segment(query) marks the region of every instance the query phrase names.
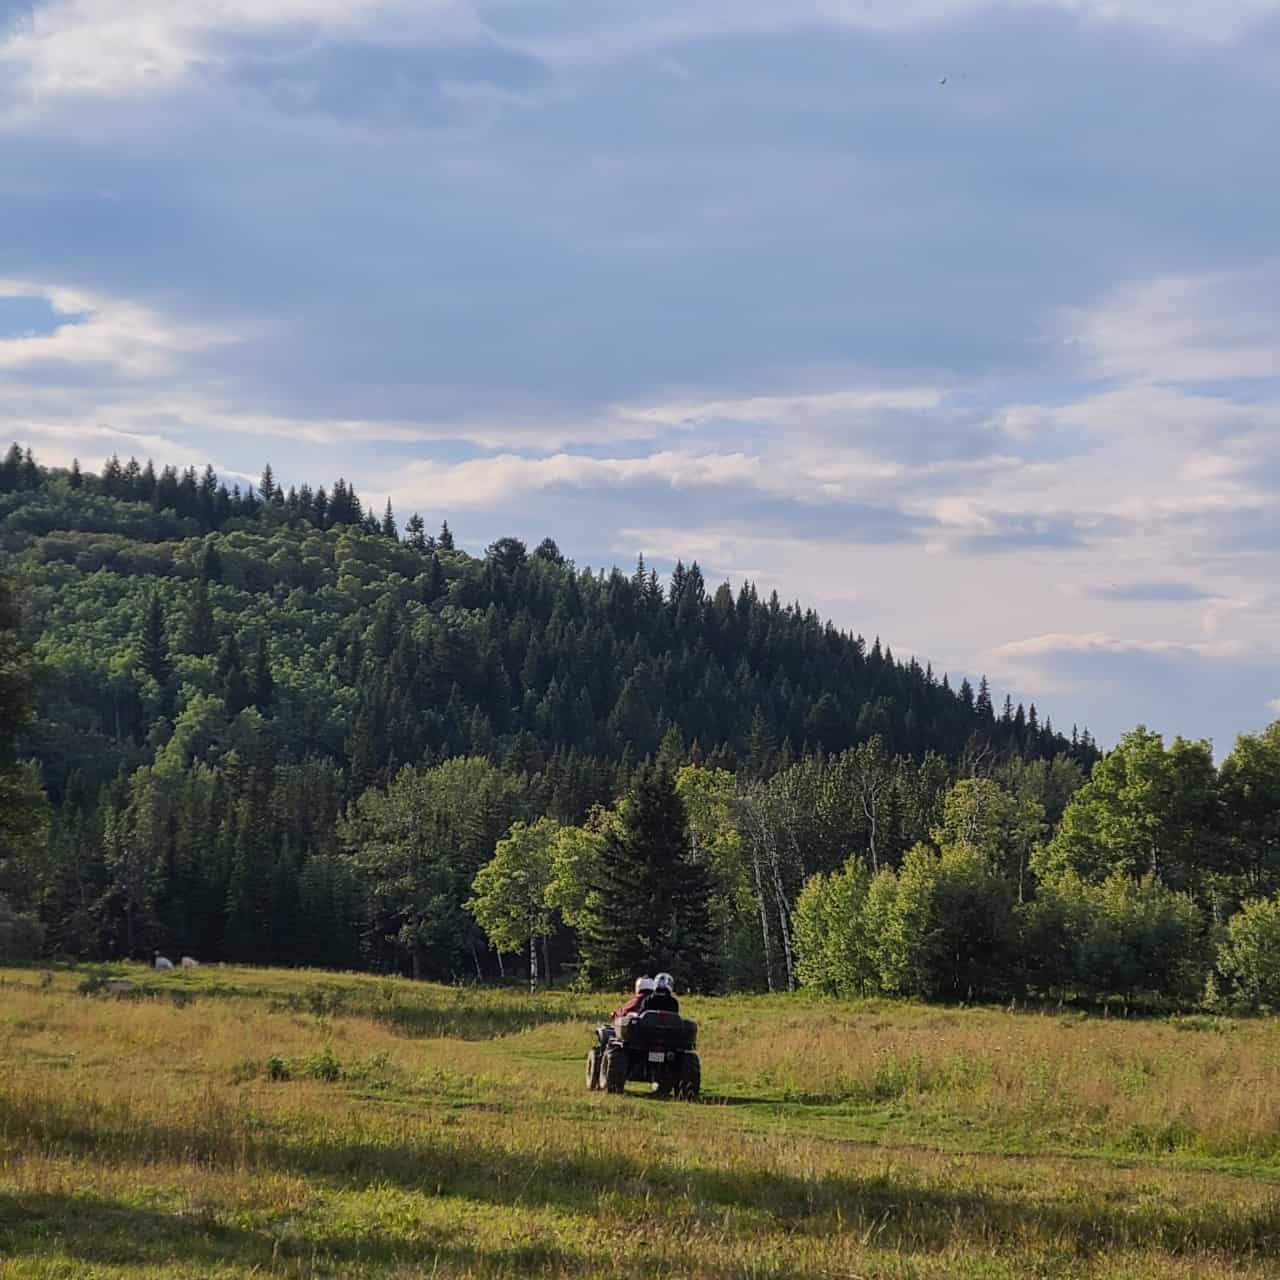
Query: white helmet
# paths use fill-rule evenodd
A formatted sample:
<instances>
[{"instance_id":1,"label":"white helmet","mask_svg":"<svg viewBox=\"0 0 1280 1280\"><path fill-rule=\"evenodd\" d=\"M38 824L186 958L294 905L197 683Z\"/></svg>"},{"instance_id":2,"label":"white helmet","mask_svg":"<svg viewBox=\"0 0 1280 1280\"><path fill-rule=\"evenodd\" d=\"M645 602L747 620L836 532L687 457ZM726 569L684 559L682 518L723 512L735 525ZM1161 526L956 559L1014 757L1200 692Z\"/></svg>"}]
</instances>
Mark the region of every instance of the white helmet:
<instances>
[{"instance_id":1,"label":"white helmet","mask_svg":"<svg viewBox=\"0 0 1280 1280\"><path fill-rule=\"evenodd\" d=\"M635 994L642 994L652 992L655 988L655 979L645 976L636 979L635 986Z\"/></svg>"},{"instance_id":2,"label":"white helmet","mask_svg":"<svg viewBox=\"0 0 1280 1280\"><path fill-rule=\"evenodd\" d=\"M674 992L674 980L671 974L663 972L658 974L654 980L654 986L658 989Z\"/></svg>"}]
</instances>

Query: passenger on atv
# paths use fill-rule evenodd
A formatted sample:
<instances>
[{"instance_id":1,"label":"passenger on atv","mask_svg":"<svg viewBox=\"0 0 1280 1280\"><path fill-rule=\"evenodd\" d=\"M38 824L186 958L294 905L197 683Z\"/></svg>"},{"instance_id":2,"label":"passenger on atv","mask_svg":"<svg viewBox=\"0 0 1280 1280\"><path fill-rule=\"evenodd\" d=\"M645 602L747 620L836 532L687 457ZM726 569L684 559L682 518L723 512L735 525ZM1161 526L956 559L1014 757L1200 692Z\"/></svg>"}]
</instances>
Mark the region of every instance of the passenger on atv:
<instances>
[{"instance_id":1,"label":"passenger on atv","mask_svg":"<svg viewBox=\"0 0 1280 1280\"><path fill-rule=\"evenodd\" d=\"M663 972L658 974L653 981L653 990L647 997L642 1006L644 1010L655 1010L669 1012L675 1014L679 1014L679 1003L674 994L674 980L671 974Z\"/></svg>"},{"instance_id":2,"label":"passenger on atv","mask_svg":"<svg viewBox=\"0 0 1280 1280\"><path fill-rule=\"evenodd\" d=\"M645 1007L646 1000L655 989L655 979L645 976L636 979L633 996L619 1009L611 1016L615 1019L639 1012Z\"/></svg>"}]
</instances>

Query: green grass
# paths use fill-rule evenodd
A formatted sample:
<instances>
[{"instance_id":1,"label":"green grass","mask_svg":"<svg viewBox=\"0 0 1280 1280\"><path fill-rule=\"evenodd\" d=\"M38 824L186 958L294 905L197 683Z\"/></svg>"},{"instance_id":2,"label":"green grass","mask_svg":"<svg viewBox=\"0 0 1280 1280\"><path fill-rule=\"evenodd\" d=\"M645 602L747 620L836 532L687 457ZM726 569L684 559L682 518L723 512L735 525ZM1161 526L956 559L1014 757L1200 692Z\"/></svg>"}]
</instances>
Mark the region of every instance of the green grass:
<instances>
[{"instance_id":1,"label":"green grass","mask_svg":"<svg viewBox=\"0 0 1280 1280\"><path fill-rule=\"evenodd\" d=\"M1280 1029L1270 1021L1123 1021L778 997L687 1002L700 1023L706 1097L700 1105L656 1101L634 1085L624 1098L586 1093L581 1076L590 1028L610 1002L585 996L468 990L360 976L212 968L168 975L118 969L134 986L124 997L79 993L87 973L0 972L0 1277L360 1277L557 1275L939 1277L1265 1276L1280 1273Z\"/></svg>"}]
</instances>

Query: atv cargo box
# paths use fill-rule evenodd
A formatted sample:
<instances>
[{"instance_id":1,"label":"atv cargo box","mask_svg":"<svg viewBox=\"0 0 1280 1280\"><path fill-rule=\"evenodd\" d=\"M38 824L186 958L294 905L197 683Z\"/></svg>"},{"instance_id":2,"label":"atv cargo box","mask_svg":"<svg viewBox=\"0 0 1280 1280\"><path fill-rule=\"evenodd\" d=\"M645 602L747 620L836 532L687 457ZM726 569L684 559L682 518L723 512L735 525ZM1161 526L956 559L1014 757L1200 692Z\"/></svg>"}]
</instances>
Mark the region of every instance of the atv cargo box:
<instances>
[{"instance_id":1,"label":"atv cargo box","mask_svg":"<svg viewBox=\"0 0 1280 1280\"><path fill-rule=\"evenodd\" d=\"M697 1041L697 1024L674 1013L656 1010L650 1010L615 1019L614 1025L617 1036L628 1049L664 1048L669 1050L686 1051L695 1049Z\"/></svg>"}]
</instances>

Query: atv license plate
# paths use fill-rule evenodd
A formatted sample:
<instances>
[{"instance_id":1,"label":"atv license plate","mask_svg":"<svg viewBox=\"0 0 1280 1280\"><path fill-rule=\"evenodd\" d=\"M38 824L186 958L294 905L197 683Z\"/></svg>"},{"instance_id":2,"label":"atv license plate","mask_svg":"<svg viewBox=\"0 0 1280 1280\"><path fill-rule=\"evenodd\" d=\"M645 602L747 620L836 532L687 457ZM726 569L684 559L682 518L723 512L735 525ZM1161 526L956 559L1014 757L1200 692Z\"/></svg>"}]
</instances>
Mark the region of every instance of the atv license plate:
<instances>
[{"instance_id":1,"label":"atv license plate","mask_svg":"<svg viewBox=\"0 0 1280 1280\"><path fill-rule=\"evenodd\" d=\"M666 1055L664 1052L656 1051L650 1051L648 1055L648 1060L652 1063L661 1063L666 1061Z\"/></svg>"}]
</instances>

